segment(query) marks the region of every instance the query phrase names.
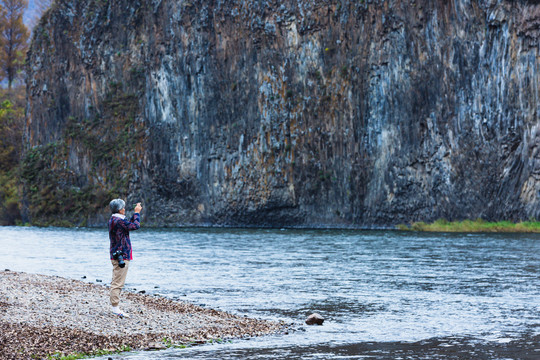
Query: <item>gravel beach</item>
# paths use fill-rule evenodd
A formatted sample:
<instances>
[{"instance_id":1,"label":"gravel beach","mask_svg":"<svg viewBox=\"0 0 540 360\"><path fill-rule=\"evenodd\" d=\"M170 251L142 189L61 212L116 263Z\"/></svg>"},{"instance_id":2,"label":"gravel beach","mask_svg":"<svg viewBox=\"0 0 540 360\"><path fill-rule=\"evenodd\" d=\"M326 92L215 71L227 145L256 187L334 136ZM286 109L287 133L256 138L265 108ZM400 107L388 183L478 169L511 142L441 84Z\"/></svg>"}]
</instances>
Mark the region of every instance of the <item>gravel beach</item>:
<instances>
[{"instance_id":1,"label":"gravel beach","mask_svg":"<svg viewBox=\"0 0 540 360\"><path fill-rule=\"evenodd\" d=\"M123 291L121 297L121 308L131 314L129 319L117 317L110 312L108 287L65 278L7 271L0 271L0 359L19 359L42 358L52 354L91 353L101 350L116 351L128 347L132 349L144 349L164 347L165 343L172 344L202 343L214 339L226 339L258 336L282 332L286 326L282 323L247 318L157 296L139 294Z\"/></svg>"}]
</instances>

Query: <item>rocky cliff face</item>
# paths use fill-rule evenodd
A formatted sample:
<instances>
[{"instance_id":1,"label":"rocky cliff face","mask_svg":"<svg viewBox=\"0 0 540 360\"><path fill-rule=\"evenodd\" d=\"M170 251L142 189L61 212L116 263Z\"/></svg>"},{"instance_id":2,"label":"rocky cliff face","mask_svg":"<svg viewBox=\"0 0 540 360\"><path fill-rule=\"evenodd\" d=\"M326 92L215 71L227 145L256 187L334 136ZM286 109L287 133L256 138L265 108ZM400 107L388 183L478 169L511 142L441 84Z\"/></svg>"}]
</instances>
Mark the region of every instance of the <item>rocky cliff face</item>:
<instances>
[{"instance_id":1,"label":"rocky cliff face","mask_svg":"<svg viewBox=\"0 0 540 360\"><path fill-rule=\"evenodd\" d=\"M35 32L28 60L27 158L24 165L29 214L34 220L72 211L80 203L89 205L75 212L97 224L103 219L110 196L128 196L128 201L143 200L147 225L207 224L238 225L380 227L421 220L477 218L517 220L540 216L540 158L539 85L540 5L526 0L374 0L351 1L179 0L66 0L52 7ZM41 203L44 199L56 205L53 214Z\"/></svg>"}]
</instances>

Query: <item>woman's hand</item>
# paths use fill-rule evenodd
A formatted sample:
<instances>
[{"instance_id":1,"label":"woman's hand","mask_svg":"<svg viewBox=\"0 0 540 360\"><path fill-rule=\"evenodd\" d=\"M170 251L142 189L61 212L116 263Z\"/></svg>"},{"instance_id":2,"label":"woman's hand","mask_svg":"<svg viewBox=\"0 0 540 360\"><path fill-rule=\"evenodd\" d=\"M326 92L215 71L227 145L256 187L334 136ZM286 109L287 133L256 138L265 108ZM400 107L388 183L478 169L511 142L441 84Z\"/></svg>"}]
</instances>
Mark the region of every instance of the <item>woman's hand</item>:
<instances>
[{"instance_id":1,"label":"woman's hand","mask_svg":"<svg viewBox=\"0 0 540 360\"><path fill-rule=\"evenodd\" d=\"M137 203L134 209L135 214L136 213L140 213L142 209L141 203L139 203L141 202Z\"/></svg>"}]
</instances>

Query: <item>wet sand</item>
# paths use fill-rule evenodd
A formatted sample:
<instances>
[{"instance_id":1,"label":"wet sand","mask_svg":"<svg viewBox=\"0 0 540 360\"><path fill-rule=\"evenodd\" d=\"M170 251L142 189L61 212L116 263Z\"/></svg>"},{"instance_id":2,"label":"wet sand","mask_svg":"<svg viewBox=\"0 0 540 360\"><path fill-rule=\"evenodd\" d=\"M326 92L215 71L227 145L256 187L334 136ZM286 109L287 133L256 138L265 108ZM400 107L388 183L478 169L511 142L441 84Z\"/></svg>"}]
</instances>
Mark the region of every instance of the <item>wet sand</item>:
<instances>
[{"instance_id":1,"label":"wet sand","mask_svg":"<svg viewBox=\"0 0 540 360\"><path fill-rule=\"evenodd\" d=\"M58 353L66 355L74 353L92 354L102 350L113 351L129 349L142 350L174 345L203 343L213 340L223 340L267 335L286 331L286 324L239 316L157 296L138 294L124 291L121 295L121 309L129 313L130 318L121 318L111 313L109 302L109 289L105 286L65 278L8 271L0 271L0 359L22 359L41 358Z\"/></svg>"}]
</instances>

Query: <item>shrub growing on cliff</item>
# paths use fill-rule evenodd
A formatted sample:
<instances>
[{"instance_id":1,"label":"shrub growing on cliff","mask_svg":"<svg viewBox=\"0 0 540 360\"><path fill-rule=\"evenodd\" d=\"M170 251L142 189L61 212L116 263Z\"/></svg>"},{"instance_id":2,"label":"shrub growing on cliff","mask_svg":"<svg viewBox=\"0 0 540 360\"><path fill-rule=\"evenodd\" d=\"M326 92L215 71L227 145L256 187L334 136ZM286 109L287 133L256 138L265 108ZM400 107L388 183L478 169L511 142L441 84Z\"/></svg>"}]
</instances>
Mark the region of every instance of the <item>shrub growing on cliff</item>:
<instances>
[{"instance_id":1,"label":"shrub growing on cliff","mask_svg":"<svg viewBox=\"0 0 540 360\"><path fill-rule=\"evenodd\" d=\"M71 226L76 225L85 226L87 217L94 214L107 205L108 201L117 194L93 184L80 184L73 171L65 166L67 162L67 146L65 142L59 142L36 147L28 151L22 162L21 169L21 178L23 182L26 194L26 199L28 203L28 215L33 225L44 226Z\"/></svg>"},{"instance_id":2,"label":"shrub growing on cliff","mask_svg":"<svg viewBox=\"0 0 540 360\"><path fill-rule=\"evenodd\" d=\"M87 219L106 208L111 198L127 196L129 186L128 179L132 178L132 163L136 156L136 149L145 136L144 128L135 119L139 108L138 97L124 91L122 83L111 82L109 91L99 110L92 108L95 113L92 118L82 119L73 116L67 117L64 129L63 140L34 147L27 152L22 164L22 176L28 207L28 214L32 224L45 226L49 225L64 226L76 225L81 226L87 225ZM77 158L79 162L89 164L88 174L82 174L80 169L70 169L70 158Z\"/></svg>"},{"instance_id":3,"label":"shrub growing on cliff","mask_svg":"<svg viewBox=\"0 0 540 360\"><path fill-rule=\"evenodd\" d=\"M14 104L9 100L4 100L0 105L0 132L2 136L0 144L0 171L6 172L11 170L17 165L20 152L19 150L21 138L21 125L22 109L14 108Z\"/></svg>"},{"instance_id":4,"label":"shrub growing on cliff","mask_svg":"<svg viewBox=\"0 0 540 360\"><path fill-rule=\"evenodd\" d=\"M21 221L20 207L19 184L18 180L19 164L22 147L22 130L24 122L24 88L18 88L10 91L0 93L0 132L2 135L0 138L0 225L15 225Z\"/></svg>"}]
</instances>

